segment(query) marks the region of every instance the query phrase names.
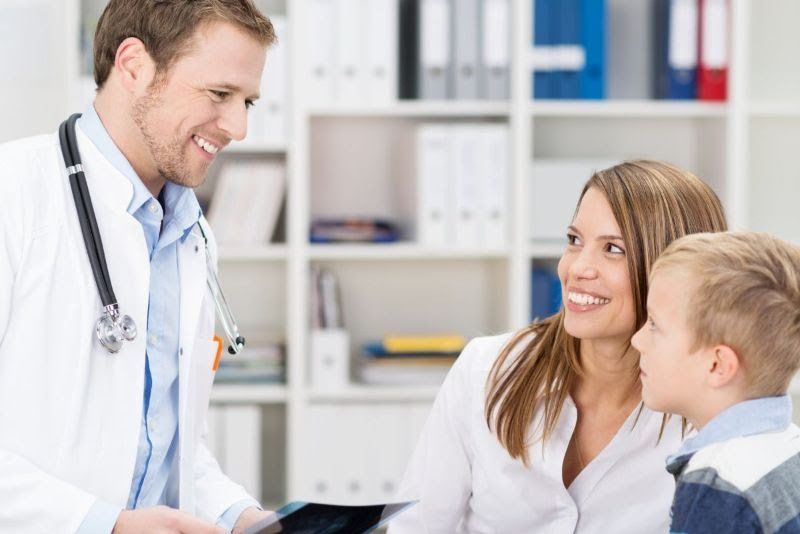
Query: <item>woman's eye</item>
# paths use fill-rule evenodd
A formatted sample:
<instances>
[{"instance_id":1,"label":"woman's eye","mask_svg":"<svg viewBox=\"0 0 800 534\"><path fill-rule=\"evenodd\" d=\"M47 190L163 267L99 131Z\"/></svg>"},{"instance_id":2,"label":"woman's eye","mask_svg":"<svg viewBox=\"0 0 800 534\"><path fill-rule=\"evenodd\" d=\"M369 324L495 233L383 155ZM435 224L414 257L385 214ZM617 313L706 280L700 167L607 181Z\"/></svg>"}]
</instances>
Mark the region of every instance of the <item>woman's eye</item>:
<instances>
[{"instance_id":1,"label":"woman's eye","mask_svg":"<svg viewBox=\"0 0 800 534\"><path fill-rule=\"evenodd\" d=\"M577 235L573 234L567 234L567 240L569 245L576 245L580 244L580 240Z\"/></svg>"},{"instance_id":2,"label":"woman's eye","mask_svg":"<svg viewBox=\"0 0 800 534\"><path fill-rule=\"evenodd\" d=\"M653 320L653 319L648 317L648 321L647 322L650 330L654 330L656 329L656 325Z\"/></svg>"},{"instance_id":3,"label":"woman's eye","mask_svg":"<svg viewBox=\"0 0 800 534\"><path fill-rule=\"evenodd\" d=\"M620 247L611 243L610 242L607 246L607 252L614 254L620 254L624 255L625 251Z\"/></svg>"},{"instance_id":4,"label":"woman's eye","mask_svg":"<svg viewBox=\"0 0 800 534\"><path fill-rule=\"evenodd\" d=\"M249 109L255 106L255 102L251 100L246 100L245 103L246 109Z\"/></svg>"}]
</instances>

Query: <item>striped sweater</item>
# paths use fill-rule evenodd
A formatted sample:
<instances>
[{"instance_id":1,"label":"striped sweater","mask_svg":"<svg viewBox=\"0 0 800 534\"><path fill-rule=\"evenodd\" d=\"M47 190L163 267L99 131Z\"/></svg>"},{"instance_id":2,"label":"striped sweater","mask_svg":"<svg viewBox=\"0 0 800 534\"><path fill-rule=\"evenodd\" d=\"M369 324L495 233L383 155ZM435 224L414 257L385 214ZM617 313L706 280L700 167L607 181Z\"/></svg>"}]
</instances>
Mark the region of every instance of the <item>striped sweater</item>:
<instances>
[{"instance_id":1,"label":"striped sweater","mask_svg":"<svg viewBox=\"0 0 800 534\"><path fill-rule=\"evenodd\" d=\"M696 437L686 442L679 453L668 459L667 470L676 477L676 490L671 513L671 532L676 533L800 533L800 428L791 423L791 401L785 396L753 400L738 404L719 415L701 430Z\"/></svg>"}]
</instances>

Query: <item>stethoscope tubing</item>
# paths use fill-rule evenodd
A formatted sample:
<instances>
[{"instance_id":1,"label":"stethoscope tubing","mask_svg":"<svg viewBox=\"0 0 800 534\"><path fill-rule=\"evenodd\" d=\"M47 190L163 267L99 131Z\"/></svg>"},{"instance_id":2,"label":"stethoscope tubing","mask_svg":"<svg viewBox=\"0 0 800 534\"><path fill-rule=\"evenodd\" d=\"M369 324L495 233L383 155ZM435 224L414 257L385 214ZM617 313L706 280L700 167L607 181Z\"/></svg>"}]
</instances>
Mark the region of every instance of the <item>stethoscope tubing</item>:
<instances>
[{"instance_id":1,"label":"stethoscope tubing","mask_svg":"<svg viewBox=\"0 0 800 534\"><path fill-rule=\"evenodd\" d=\"M113 290L104 252L103 246L84 172L78 151L75 135L75 123L81 115L76 113L63 122L59 129L59 137L64 161L69 173L69 180L85 245L98 290L104 307L117 306L117 300Z\"/></svg>"}]
</instances>

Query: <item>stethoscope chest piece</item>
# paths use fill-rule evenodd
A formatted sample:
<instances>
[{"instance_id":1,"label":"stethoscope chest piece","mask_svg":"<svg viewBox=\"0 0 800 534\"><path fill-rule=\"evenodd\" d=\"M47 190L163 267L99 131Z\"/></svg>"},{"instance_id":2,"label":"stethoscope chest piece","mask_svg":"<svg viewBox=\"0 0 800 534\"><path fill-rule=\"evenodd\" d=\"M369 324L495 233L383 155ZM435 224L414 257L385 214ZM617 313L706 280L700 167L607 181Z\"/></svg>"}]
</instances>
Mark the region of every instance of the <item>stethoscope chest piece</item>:
<instances>
[{"instance_id":1,"label":"stethoscope chest piece","mask_svg":"<svg viewBox=\"0 0 800 534\"><path fill-rule=\"evenodd\" d=\"M124 341L132 341L136 338L137 332L137 328L134 320L128 315L119 315L118 309L107 307L105 312L97 321L95 328L96 335L102 346L106 348L110 353L115 354L121 350Z\"/></svg>"}]
</instances>

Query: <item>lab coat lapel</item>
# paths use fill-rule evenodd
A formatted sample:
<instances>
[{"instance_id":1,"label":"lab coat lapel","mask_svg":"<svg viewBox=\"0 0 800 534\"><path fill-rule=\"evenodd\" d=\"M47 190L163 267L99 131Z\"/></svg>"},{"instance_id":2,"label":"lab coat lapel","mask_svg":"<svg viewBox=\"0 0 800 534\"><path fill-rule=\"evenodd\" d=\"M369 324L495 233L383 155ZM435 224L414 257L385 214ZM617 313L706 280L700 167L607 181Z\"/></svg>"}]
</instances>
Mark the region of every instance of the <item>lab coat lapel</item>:
<instances>
[{"instance_id":1,"label":"lab coat lapel","mask_svg":"<svg viewBox=\"0 0 800 534\"><path fill-rule=\"evenodd\" d=\"M179 362L179 495L180 509L193 514L194 506L193 480L194 452L194 440L196 420L193 408L194 388L196 383L193 363L196 333L202 301L206 286L205 271L205 251L202 238L192 231L178 247L178 262L180 281L180 339Z\"/></svg>"}]
</instances>

